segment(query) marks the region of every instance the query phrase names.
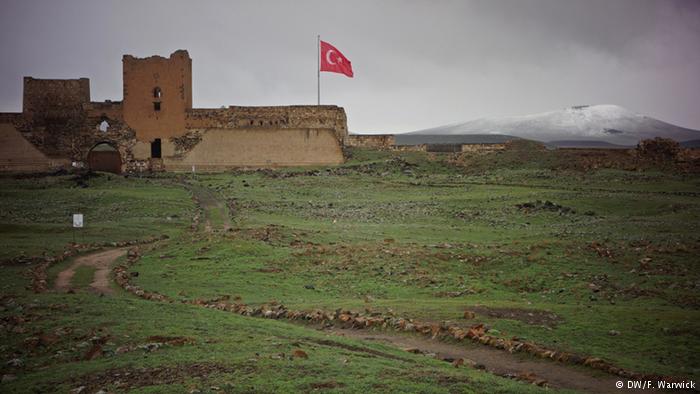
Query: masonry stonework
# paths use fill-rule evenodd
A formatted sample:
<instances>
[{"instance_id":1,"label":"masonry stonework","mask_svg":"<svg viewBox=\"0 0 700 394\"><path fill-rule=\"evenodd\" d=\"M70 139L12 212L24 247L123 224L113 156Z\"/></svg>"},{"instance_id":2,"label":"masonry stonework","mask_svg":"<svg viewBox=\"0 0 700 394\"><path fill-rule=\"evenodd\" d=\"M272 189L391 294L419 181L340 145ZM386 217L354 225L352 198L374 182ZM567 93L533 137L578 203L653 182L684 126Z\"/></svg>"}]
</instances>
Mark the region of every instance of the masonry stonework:
<instances>
[{"instance_id":1,"label":"masonry stonework","mask_svg":"<svg viewBox=\"0 0 700 394\"><path fill-rule=\"evenodd\" d=\"M382 150L391 149L396 143L396 139L394 135L390 134L378 134L374 135L366 134L365 135L359 134L349 134L346 138L346 146L355 147L377 149L384 149Z\"/></svg>"},{"instance_id":2,"label":"masonry stonework","mask_svg":"<svg viewBox=\"0 0 700 394\"><path fill-rule=\"evenodd\" d=\"M57 119L66 119L80 115L84 105L90 102L90 91L89 78L59 80L51 79L37 79L25 76L23 88L24 92L23 99L23 113L29 117L35 122L32 126L36 127L45 125L45 121L49 121Z\"/></svg>"},{"instance_id":3,"label":"masonry stonework","mask_svg":"<svg viewBox=\"0 0 700 394\"><path fill-rule=\"evenodd\" d=\"M331 105L317 106L301 106L253 107L231 106L218 109L198 109L192 107L192 62L187 51L179 49L168 57L154 56L140 59L127 54L123 58L123 101L90 102L90 87L88 78L60 80L24 78L23 113L0 113L1 139L8 146L0 151L0 171L37 171L72 163L86 163L90 151L97 146L110 145L119 152L122 172L157 171L189 171L192 165L204 170L216 171L236 167L263 167L336 164L344 162L342 148L347 135L347 120L343 108Z\"/></svg>"},{"instance_id":4,"label":"masonry stonework","mask_svg":"<svg viewBox=\"0 0 700 394\"><path fill-rule=\"evenodd\" d=\"M185 121L186 111L192 108L192 62L187 52L179 49L167 58L157 56L141 59L126 54L123 58L123 102L125 121L136 133L137 139L149 142L156 138L167 138L183 134L185 130Z\"/></svg>"}]
</instances>

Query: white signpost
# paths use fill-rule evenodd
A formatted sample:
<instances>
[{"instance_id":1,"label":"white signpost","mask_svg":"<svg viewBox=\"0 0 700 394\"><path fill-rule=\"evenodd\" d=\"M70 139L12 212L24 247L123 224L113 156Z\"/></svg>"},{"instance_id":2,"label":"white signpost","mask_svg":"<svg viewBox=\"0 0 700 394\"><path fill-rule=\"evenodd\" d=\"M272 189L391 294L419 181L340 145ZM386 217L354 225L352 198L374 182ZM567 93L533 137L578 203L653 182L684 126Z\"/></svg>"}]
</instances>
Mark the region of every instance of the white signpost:
<instances>
[{"instance_id":1,"label":"white signpost","mask_svg":"<svg viewBox=\"0 0 700 394\"><path fill-rule=\"evenodd\" d=\"M76 228L82 228L84 224L83 218L83 214L73 214L73 230L74 228L73 235L73 242L75 245L76 240L75 239Z\"/></svg>"},{"instance_id":2,"label":"white signpost","mask_svg":"<svg viewBox=\"0 0 700 394\"><path fill-rule=\"evenodd\" d=\"M83 214L73 214L73 227L76 228L82 228L83 226Z\"/></svg>"}]
</instances>

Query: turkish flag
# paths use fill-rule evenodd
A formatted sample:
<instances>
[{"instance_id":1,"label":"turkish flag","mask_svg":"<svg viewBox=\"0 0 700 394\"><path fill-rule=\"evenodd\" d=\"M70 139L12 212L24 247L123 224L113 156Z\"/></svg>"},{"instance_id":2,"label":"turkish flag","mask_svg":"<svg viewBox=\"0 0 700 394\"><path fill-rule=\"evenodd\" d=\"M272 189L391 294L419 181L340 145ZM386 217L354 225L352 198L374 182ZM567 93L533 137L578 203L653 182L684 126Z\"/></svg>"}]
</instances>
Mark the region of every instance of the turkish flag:
<instances>
[{"instance_id":1,"label":"turkish flag","mask_svg":"<svg viewBox=\"0 0 700 394\"><path fill-rule=\"evenodd\" d=\"M341 73L351 78L353 77L353 73L351 63L343 54L330 44L320 40L320 71Z\"/></svg>"}]
</instances>

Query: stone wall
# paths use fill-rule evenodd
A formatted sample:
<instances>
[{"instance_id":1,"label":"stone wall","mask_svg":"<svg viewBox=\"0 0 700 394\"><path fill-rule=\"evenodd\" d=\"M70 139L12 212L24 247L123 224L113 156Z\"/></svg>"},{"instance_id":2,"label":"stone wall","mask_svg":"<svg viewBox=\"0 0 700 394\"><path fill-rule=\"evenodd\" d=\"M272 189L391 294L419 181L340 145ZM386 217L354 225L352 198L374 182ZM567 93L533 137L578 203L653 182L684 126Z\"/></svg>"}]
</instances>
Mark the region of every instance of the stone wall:
<instances>
[{"instance_id":1,"label":"stone wall","mask_svg":"<svg viewBox=\"0 0 700 394\"><path fill-rule=\"evenodd\" d=\"M476 153L485 153L506 150L506 143L495 143L493 144L461 144L461 152Z\"/></svg>"},{"instance_id":2,"label":"stone wall","mask_svg":"<svg viewBox=\"0 0 700 394\"><path fill-rule=\"evenodd\" d=\"M58 160L50 159L22 136L12 123L4 122L0 122L0 171L5 172L44 172L56 167L67 164L67 160Z\"/></svg>"},{"instance_id":3,"label":"stone wall","mask_svg":"<svg viewBox=\"0 0 700 394\"><path fill-rule=\"evenodd\" d=\"M304 129L292 128L281 130L274 128L235 128L231 129L219 129L191 130L197 132L201 140L187 152L180 155L164 156L163 161L166 169L173 171L191 171L193 164L199 171L216 171L234 167L272 167L341 164L344 160L341 145L332 129Z\"/></svg>"},{"instance_id":4,"label":"stone wall","mask_svg":"<svg viewBox=\"0 0 700 394\"><path fill-rule=\"evenodd\" d=\"M392 147L392 150L397 151L420 151L424 152L428 149L426 144L419 144L417 145L396 145Z\"/></svg>"},{"instance_id":5,"label":"stone wall","mask_svg":"<svg viewBox=\"0 0 700 394\"><path fill-rule=\"evenodd\" d=\"M487 153L506 149L506 143L470 144L461 144L457 143L447 144L426 144L404 145L396 145L396 136L391 134L364 135L354 134L350 134L346 136L344 146L373 149L403 151L423 151L435 153L454 153L458 152L473 153Z\"/></svg>"},{"instance_id":6,"label":"stone wall","mask_svg":"<svg viewBox=\"0 0 700 394\"><path fill-rule=\"evenodd\" d=\"M87 117L101 121L104 117L108 122L119 121L124 122L123 109L123 103L120 101L108 101L110 100L102 102L90 102L84 107Z\"/></svg>"},{"instance_id":7,"label":"stone wall","mask_svg":"<svg viewBox=\"0 0 700 394\"><path fill-rule=\"evenodd\" d=\"M47 122L54 122L73 118L80 115L83 111L83 106L90 102L90 88L89 79L85 78L75 79L37 79L30 77L24 77L23 109L23 113L32 123L33 128L45 126Z\"/></svg>"},{"instance_id":8,"label":"stone wall","mask_svg":"<svg viewBox=\"0 0 700 394\"><path fill-rule=\"evenodd\" d=\"M1 151L0 161L8 162L19 158L18 153L26 154L28 162L85 162L91 149L100 143L108 143L119 151L123 165L121 171L176 170L196 164L199 168L222 169L233 167L264 167L343 163L342 146L348 131L344 108L330 105L319 106L231 107L220 109L192 109L191 60L186 50L178 50L168 57L154 56L146 58L123 57L124 101L91 102L89 79L48 80L25 77L23 113L0 114L0 124L8 125L3 135L8 148ZM151 143L160 138L162 158L151 158ZM100 125L105 120L109 126L106 131L100 130Z\"/></svg>"},{"instance_id":9,"label":"stone wall","mask_svg":"<svg viewBox=\"0 0 700 394\"><path fill-rule=\"evenodd\" d=\"M343 142L347 134L347 124L345 110L341 107L329 105L322 106L270 106L252 107L234 106L218 109L192 109L187 112L186 129L222 128L263 129L316 129L333 130L338 140Z\"/></svg>"},{"instance_id":10,"label":"stone wall","mask_svg":"<svg viewBox=\"0 0 700 394\"><path fill-rule=\"evenodd\" d=\"M368 135L350 134L345 138L345 146L365 148L384 149L389 149L396 144L395 136L391 134Z\"/></svg>"}]
</instances>

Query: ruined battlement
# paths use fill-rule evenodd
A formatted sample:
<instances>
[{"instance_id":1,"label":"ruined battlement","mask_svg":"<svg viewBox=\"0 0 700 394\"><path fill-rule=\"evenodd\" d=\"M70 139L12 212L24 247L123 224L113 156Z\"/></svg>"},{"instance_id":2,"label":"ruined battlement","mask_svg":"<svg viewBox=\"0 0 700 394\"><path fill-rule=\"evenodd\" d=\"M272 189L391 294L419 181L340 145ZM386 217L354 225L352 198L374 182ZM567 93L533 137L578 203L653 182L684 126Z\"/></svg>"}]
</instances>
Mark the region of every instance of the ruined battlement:
<instances>
[{"instance_id":1,"label":"ruined battlement","mask_svg":"<svg viewBox=\"0 0 700 394\"><path fill-rule=\"evenodd\" d=\"M38 79L30 77L24 77L23 113L37 125L45 124L46 119L65 119L77 116L82 113L84 105L90 102L90 82L88 78L70 79Z\"/></svg>"},{"instance_id":2,"label":"ruined battlement","mask_svg":"<svg viewBox=\"0 0 700 394\"><path fill-rule=\"evenodd\" d=\"M23 114L21 113L7 112L0 112L0 124L8 123L9 124L13 124L23 119Z\"/></svg>"},{"instance_id":3,"label":"ruined battlement","mask_svg":"<svg viewBox=\"0 0 700 394\"><path fill-rule=\"evenodd\" d=\"M192 109L192 61L187 51L178 49L168 57L158 56L139 58L129 55L123 55L123 101L90 102L90 81L86 78L64 80L25 78L22 114L0 114L5 139L22 148L6 150L12 162L25 163L27 168L46 168L22 160L24 149L23 141L32 146L33 160L52 162L87 162L96 170L117 171L188 171L194 168L217 170L235 167L267 167L342 163L344 159L342 148L347 132L347 122L344 108L332 105L316 106L305 105L248 107L239 106L217 109ZM99 144L111 146L110 153L92 154Z\"/></svg>"},{"instance_id":4,"label":"ruined battlement","mask_svg":"<svg viewBox=\"0 0 700 394\"><path fill-rule=\"evenodd\" d=\"M108 100L103 102L91 102L85 105L84 109L88 118L107 118L107 120L123 120L123 103L120 101L112 101Z\"/></svg>"},{"instance_id":5,"label":"ruined battlement","mask_svg":"<svg viewBox=\"0 0 700 394\"><path fill-rule=\"evenodd\" d=\"M188 59L191 63L191 59L187 50L179 49L170 54L168 57L158 55L154 55L142 58L138 57L128 54L123 55L123 61L136 62L155 62L153 61L167 62L178 59Z\"/></svg>"},{"instance_id":6,"label":"ruined battlement","mask_svg":"<svg viewBox=\"0 0 700 394\"><path fill-rule=\"evenodd\" d=\"M346 137L345 142L345 146L355 147L377 149L390 149L396 145L396 139L394 134L351 134Z\"/></svg>"},{"instance_id":7,"label":"ruined battlement","mask_svg":"<svg viewBox=\"0 0 700 394\"><path fill-rule=\"evenodd\" d=\"M168 58L160 56L153 56L145 58L139 58L129 55L124 55L122 60L123 66L123 106L124 120L136 131L137 139L144 141L149 141L161 137L174 137L185 133L185 112L192 108L192 61L187 51L183 50L174 51Z\"/></svg>"},{"instance_id":8,"label":"ruined battlement","mask_svg":"<svg viewBox=\"0 0 700 394\"><path fill-rule=\"evenodd\" d=\"M266 106L254 107L234 106L218 109L192 109L187 111L186 122L186 129L229 128L237 128L254 129L258 128L293 129L333 129L341 142L347 134L345 110L341 107L330 105L323 106Z\"/></svg>"}]
</instances>

